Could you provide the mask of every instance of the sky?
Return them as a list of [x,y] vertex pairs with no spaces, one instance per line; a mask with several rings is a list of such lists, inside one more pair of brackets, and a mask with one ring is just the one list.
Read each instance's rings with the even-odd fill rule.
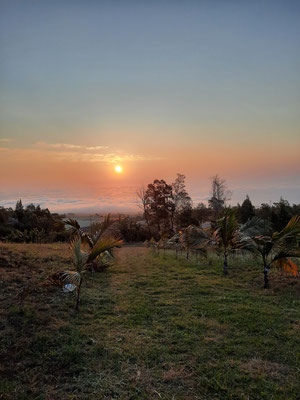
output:
[[[247,194],[255,205],[277,201],[282,197],[293,203],[300,203],[300,1],[229,1],[166,1],[140,1],[0,0],[0,205],[11,206],[21,197],[25,204],[33,202],[54,211],[87,212],[124,212],[138,210],[136,191],[157,178],[172,183],[179,172],[185,174],[187,188],[195,204],[207,201],[210,195],[210,178],[218,173],[232,191],[232,204],[243,201]],[[113,169],[117,165],[123,166],[123,172],[118,174]]]

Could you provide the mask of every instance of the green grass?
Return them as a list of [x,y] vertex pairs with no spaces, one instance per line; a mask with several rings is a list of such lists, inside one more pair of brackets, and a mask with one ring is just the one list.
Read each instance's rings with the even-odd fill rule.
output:
[[61,269],[68,264],[68,258],[63,255],[63,248],[38,251],[36,247],[3,245],[4,257],[13,259],[7,270],[1,262],[4,279],[1,285],[1,302],[5,305],[0,315],[1,355],[1,368],[0,399],[73,399],[231,399],[284,400],[300,398],[300,299],[299,282],[294,278],[288,279],[273,273],[271,277],[272,290],[262,290],[262,274],[259,265],[249,257],[230,259],[229,277],[222,277],[222,261],[211,254],[208,260],[193,260],[188,262],[183,258],[176,260],[174,255],[162,252],[158,255],[142,248],[128,247],[120,250],[114,267],[104,273],[90,274],[83,284],[80,311],[74,314],[74,294],[64,294],[61,289],[34,286],[22,304],[18,303],[17,293],[30,282],[41,282],[48,273]]

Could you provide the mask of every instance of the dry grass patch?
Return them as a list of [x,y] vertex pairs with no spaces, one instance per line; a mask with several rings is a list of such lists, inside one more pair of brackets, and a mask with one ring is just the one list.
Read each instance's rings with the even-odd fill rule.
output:
[[291,369],[286,365],[257,358],[254,358],[244,363],[240,363],[240,369],[245,372],[248,372],[253,378],[260,377],[264,375],[274,379],[279,379],[288,375]]
[[203,322],[205,325],[209,330],[205,336],[203,337],[203,341],[208,343],[211,342],[217,342],[217,343],[222,341],[226,335],[227,330],[227,326],[224,325],[226,324],[221,324],[217,321],[213,319],[203,319]]
[[167,370],[162,374],[162,378],[165,382],[174,383],[181,383],[184,381],[191,380],[194,376],[194,374],[186,369],[186,366],[177,366],[174,364],[170,364],[172,365],[168,365]]

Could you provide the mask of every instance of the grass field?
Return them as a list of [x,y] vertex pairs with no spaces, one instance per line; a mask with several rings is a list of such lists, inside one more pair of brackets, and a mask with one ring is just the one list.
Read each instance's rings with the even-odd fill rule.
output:
[[187,261],[183,258],[177,261],[173,255],[162,252],[158,255],[143,247],[125,247],[117,251],[116,265],[105,272],[87,275],[83,285],[81,307],[78,313],[74,313],[74,293],[63,293],[61,288],[41,285],[51,272],[68,268],[69,257],[66,245],[46,245],[0,244],[1,293],[0,332],[1,338],[0,399],[43,399],[47,400],[104,399],[283,399],[300,399],[300,279],[283,277],[273,272],[271,276],[272,289],[264,291],[261,269],[250,257],[231,259],[229,277],[223,278],[221,260],[212,256],[207,260]]

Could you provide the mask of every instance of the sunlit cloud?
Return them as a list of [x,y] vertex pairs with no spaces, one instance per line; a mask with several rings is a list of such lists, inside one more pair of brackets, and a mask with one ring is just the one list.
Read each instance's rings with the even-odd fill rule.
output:
[[14,139],[12,138],[0,138],[0,143],[9,143],[14,142]]
[[44,142],[36,142],[31,147],[21,148],[16,147],[14,148],[4,146],[0,147],[0,151],[4,153],[9,157],[15,157],[21,160],[27,159],[32,160],[45,159],[49,161],[60,162],[72,162],[95,163],[101,163],[112,164],[124,162],[146,161],[159,160],[163,159],[163,157],[139,154],[129,154],[120,150],[107,152],[109,148],[108,146],[91,146],[62,143],[57,143],[51,144]]
[[79,151],[83,150],[92,151],[96,151],[106,149],[108,149],[108,146],[96,145],[98,146],[91,146],[79,145],[64,143],[53,143],[55,144],[43,142],[39,142],[35,143],[34,147],[43,148],[53,149],[72,150],[77,150]]

